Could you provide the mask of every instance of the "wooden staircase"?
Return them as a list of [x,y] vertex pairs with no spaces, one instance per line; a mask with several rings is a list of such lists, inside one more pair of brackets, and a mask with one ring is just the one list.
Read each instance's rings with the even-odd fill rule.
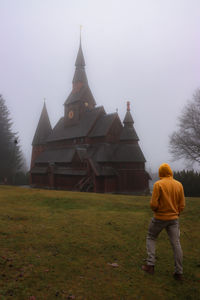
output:
[[92,192],[94,188],[94,186],[93,181],[91,176],[87,176],[89,177],[83,177],[75,186],[75,190],[77,190],[83,192]]

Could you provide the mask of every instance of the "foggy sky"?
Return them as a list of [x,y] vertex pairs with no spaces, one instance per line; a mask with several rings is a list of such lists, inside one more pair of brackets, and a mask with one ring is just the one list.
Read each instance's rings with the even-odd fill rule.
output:
[[195,0],[100,0],[0,0],[0,92],[3,96],[10,111],[14,124],[14,130],[19,132],[21,145],[29,167],[31,152],[31,144],[45,99],[52,127],[64,113],[63,105],[72,88],[72,81],[75,69],[74,65],[79,45],[79,26],[83,24],[82,37],[82,47],[86,63],[86,71],[90,88],[98,105],[103,105],[107,113],[118,112],[122,122],[125,115],[127,101],[131,101],[131,110],[136,131],[140,139],[140,145],[147,161],[147,169],[156,170],[159,165],[164,162],[170,163],[173,169],[181,169],[185,167],[182,162],[171,162],[171,157],[168,151],[169,135],[176,129],[177,119],[188,99],[191,99],[194,92],[200,85],[200,0]]

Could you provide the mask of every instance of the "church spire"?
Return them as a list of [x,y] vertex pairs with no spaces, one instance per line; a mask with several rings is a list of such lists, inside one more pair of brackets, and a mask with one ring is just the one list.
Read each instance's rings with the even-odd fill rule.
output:
[[81,40],[80,39],[80,43],[78,52],[76,60],[75,65],[77,68],[85,67],[85,62],[82,50]]
[[83,54],[81,40],[81,32],[80,35],[80,43],[78,52],[77,57],[75,63],[76,68],[75,73],[73,79],[73,84],[75,84],[79,82],[84,84],[88,84],[88,82],[85,70],[85,60]]
[[45,144],[47,138],[50,134],[52,132],[52,128],[50,122],[48,114],[46,107],[45,100],[44,103],[43,107],[38,124],[33,140],[32,144],[33,146],[38,145]]
[[79,68],[83,67],[84,69],[85,65],[85,62],[82,49],[81,36],[81,32],[82,26],[80,26],[80,41],[79,48],[75,64],[76,67]]
[[[64,104],[65,106],[65,114],[66,120],[69,113],[73,108],[74,115],[76,110],[80,112],[79,116],[81,116],[83,112],[83,111],[93,109],[96,104],[95,100],[89,87],[87,77],[85,70],[85,60],[83,55],[81,39],[81,30],[80,32],[80,41],[79,48],[77,56],[75,63],[75,67],[76,67],[72,83],[73,84],[71,93],[70,94],[66,100]],[[72,120],[69,121],[72,123]],[[72,105],[74,106],[72,109]]]

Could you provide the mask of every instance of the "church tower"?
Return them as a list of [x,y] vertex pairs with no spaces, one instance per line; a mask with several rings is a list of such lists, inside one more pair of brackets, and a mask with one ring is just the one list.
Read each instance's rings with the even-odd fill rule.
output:
[[81,119],[85,112],[90,110],[94,108],[96,104],[95,100],[89,87],[87,78],[85,70],[85,62],[82,49],[81,40],[80,38],[80,43],[78,52],[75,64],[75,68],[76,67],[72,83],[72,90],[70,94],[66,100],[64,104],[65,110],[65,123],[67,126],[76,124]]

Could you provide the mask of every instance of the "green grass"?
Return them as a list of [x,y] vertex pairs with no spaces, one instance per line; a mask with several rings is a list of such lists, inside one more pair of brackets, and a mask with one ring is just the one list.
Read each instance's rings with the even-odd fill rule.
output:
[[[182,299],[192,300],[200,299],[200,198],[186,198],[187,204],[185,211],[180,219],[181,231],[181,242],[184,253],[184,269],[185,281],[181,283],[175,281],[172,276],[173,272],[173,254],[166,233],[162,232],[157,242],[157,262],[154,276],[146,274],[141,270],[141,265],[146,257],[145,240],[148,225],[152,214],[149,208],[149,197],[84,193],[18,188],[0,186],[0,300],[7,299],[24,300],[35,299],[39,300],[64,299],[105,300],[113,299],[120,300],[139,299],[143,300]],[[118,263],[119,267],[112,267],[109,263]]]

